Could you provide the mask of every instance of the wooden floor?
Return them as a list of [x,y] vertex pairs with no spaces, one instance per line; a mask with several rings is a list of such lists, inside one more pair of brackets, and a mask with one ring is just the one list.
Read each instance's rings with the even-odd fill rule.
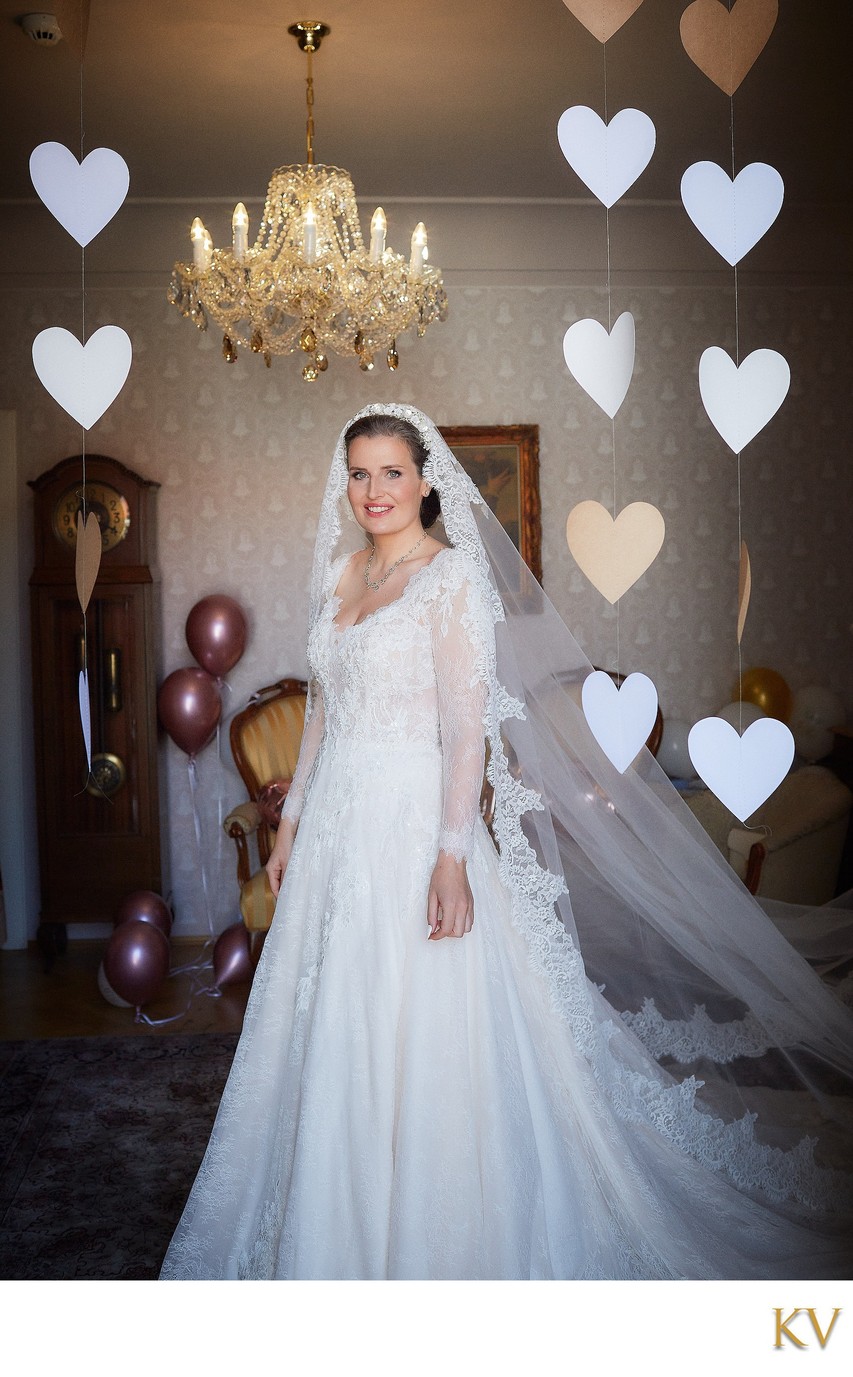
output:
[[[135,1019],[134,1008],[116,1008],[103,997],[98,986],[98,970],[106,947],[103,941],[69,941],[65,952],[56,956],[47,971],[42,955],[33,943],[26,951],[0,951],[0,1040],[94,1036],[139,1035],[240,1031],[250,988],[249,983],[224,987],[218,997],[191,993],[194,987],[190,974],[171,974],[156,999],[141,1011],[152,1019],[164,1019],[189,1007],[183,1016],[156,1027]],[[172,969],[198,961],[203,944],[172,942]],[[214,983],[211,969],[197,973],[205,986]]]

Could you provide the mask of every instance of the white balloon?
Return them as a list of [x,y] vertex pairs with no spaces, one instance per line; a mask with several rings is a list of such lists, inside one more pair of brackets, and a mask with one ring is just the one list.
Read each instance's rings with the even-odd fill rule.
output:
[[809,763],[815,763],[831,753],[834,745],[834,733],[827,728],[801,723],[792,718],[791,727],[797,751],[801,758]]
[[809,685],[794,694],[792,704],[791,719],[806,725],[825,728],[833,728],[844,724],[846,715],[843,702],[837,694],[821,685]]
[[675,718],[665,718],[661,740],[656,756],[657,762],[671,779],[694,779],[696,774],[688,750],[688,737],[690,725],[687,721]]
[[748,701],[736,701],[728,703],[716,713],[716,716],[727,722],[738,730],[743,729],[767,715],[759,706]]

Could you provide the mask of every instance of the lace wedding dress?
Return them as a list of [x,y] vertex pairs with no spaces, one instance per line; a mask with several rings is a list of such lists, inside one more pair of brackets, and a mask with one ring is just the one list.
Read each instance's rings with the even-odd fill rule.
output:
[[[754,1115],[717,1115],[696,1099],[702,1079],[674,1077],[645,1045],[656,1038],[666,1053],[675,1026],[648,1008],[621,1019],[586,972],[577,943],[552,912],[564,879],[533,867],[517,819],[540,805],[509,772],[500,788],[499,851],[479,813],[488,704],[503,694],[494,672],[494,614],[475,560],[459,542],[411,576],[401,596],[352,627],[336,626],[337,587],[347,553],[326,570],[308,641],[313,700],[287,810],[301,819],[272,924],[256,971],[241,1037],[205,1157],[162,1267],[161,1279],[263,1278],[340,1279],[797,1278],[849,1275],[841,1219],[825,1209],[850,1187],[844,1174],[815,1160],[813,1139],[777,1147],[754,1132]],[[465,856],[474,900],[474,929],[462,938],[427,941],[426,898],[438,850]],[[518,708],[504,692],[498,716],[511,719]],[[741,1019],[726,1057],[747,1033]],[[492,737],[492,780],[500,742]]]

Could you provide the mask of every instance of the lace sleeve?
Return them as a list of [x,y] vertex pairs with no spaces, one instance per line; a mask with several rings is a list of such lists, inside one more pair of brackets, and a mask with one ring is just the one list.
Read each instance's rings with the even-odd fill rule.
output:
[[493,637],[493,624],[478,589],[461,561],[456,564],[457,575],[437,603],[432,631],[432,645],[436,675],[443,764],[443,809],[438,849],[458,860],[468,857],[479,808],[485,761],[485,718],[487,703],[489,637]]
[[306,715],[299,755],[291,784],[282,806],[281,818],[287,818],[297,825],[301,812],[305,794],[324,733],[325,719],[322,691],[318,682],[311,680],[306,708]]

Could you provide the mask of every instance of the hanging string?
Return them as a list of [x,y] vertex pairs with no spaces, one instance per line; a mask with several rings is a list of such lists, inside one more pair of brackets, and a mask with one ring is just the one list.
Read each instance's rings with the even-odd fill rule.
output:
[[[606,267],[607,320],[608,335],[612,330],[612,297],[610,207],[605,205]],[[612,512],[614,524],[618,516],[616,438],[615,417],[611,417],[612,495]],[[621,654],[620,639],[620,599],[616,600],[615,608],[616,630],[616,646],[615,671],[618,679],[620,672],[620,658]],[[608,123],[607,58],[607,46],[606,41],[602,44],[603,60],[604,115],[605,127]],[[605,160],[607,157],[607,146],[605,142]]]
[[[743,544],[742,495],[742,455],[740,449],[736,456],[737,491],[738,571],[740,567]],[[739,301],[738,264],[736,260],[733,269],[735,342],[735,367],[740,368]],[[742,634],[737,639],[738,691],[738,735],[743,736],[743,669]],[[730,130],[731,176],[733,186],[736,178],[735,138],[734,92],[729,95],[730,107]],[[731,31],[729,25],[730,71],[734,60]],[[733,214],[736,214],[734,195],[732,199]],[[738,592],[740,595],[740,572],[738,576]]]

